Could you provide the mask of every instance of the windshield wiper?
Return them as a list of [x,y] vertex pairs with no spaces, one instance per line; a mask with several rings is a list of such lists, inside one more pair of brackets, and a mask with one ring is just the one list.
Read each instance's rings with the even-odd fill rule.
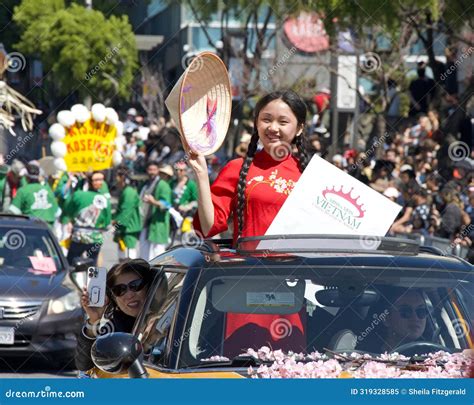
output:
[[249,355],[245,355],[241,356],[235,356],[232,360],[226,361],[206,361],[192,368],[204,368],[221,367],[244,368],[253,367],[257,367],[263,364],[270,364],[273,362],[267,361],[263,361]]

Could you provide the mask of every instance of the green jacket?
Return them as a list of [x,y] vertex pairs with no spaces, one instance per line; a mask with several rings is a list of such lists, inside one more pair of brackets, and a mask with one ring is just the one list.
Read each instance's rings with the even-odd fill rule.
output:
[[[169,240],[170,228],[170,215],[167,209],[162,210],[161,208],[155,206],[151,206],[150,209],[151,210],[148,224],[144,224],[144,228],[148,228],[148,233],[147,237],[148,241],[158,244],[167,244]],[[156,186],[153,195],[154,198],[159,201],[163,201],[169,205],[172,205],[172,191],[170,186],[165,180],[160,180]]]
[[12,201],[9,210],[16,214],[24,214],[39,218],[50,224],[54,223],[58,209],[58,205],[55,197],[49,185],[43,185],[39,183],[29,183],[19,188],[15,197]]
[[[64,201],[60,205],[63,210],[59,221],[63,224],[66,224],[74,219],[69,216],[66,210],[65,206],[71,199],[73,195],[76,191],[83,191],[84,182],[82,178],[74,188],[69,190],[65,193],[67,194],[63,195]],[[106,199],[110,201],[111,197],[107,183],[104,181],[103,186],[99,189],[98,193],[103,194]]]
[[[7,188],[7,180],[6,175],[0,175],[0,211],[3,211],[4,209],[3,205],[5,200]],[[8,207],[5,207],[5,209],[8,209]]]
[[142,223],[140,213],[140,199],[137,190],[131,186],[126,186],[122,192],[119,198],[117,210],[113,218],[117,221],[115,239],[122,239],[128,248],[134,248],[138,239],[142,227]]
[[178,195],[175,191],[176,186],[178,181],[174,181],[172,184],[174,204],[176,208],[181,205],[185,205],[198,200],[198,191],[196,181],[189,179],[184,187],[181,195]]
[[65,202],[64,212],[66,217],[71,219],[74,227],[72,237],[72,241],[79,243],[90,244],[103,244],[103,235],[99,230],[105,231],[111,222],[111,205],[110,198],[108,198],[100,192],[77,190]]
[[63,172],[60,178],[55,181],[52,188],[55,196],[56,196],[59,205],[62,209],[64,207],[64,203],[72,191],[73,190],[66,190],[66,185],[69,179],[67,172]]

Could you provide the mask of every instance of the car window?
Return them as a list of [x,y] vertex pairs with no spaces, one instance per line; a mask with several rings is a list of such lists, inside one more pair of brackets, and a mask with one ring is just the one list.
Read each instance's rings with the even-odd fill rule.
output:
[[49,275],[54,272],[63,270],[63,265],[60,259],[59,253],[50,235],[46,230],[29,228],[30,229],[13,229],[5,227],[0,227],[0,266],[4,271],[15,272],[29,272],[35,275]]
[[192,367],[217,356],[231,359],[245,352],[250,348],[255,349],[265,346],[286,351],[309,353],[328,349],[332,351],[360,351],[375,354],[395,351],[401,347],[406,353],[461,350],[468,347],[469,318],[454,305],[452,292],[456,289],[446,287],[446,281],[429,279],[425,284],[419,280],[398,277],[398,282],[394,282],[391,276],[386,283],[382,277],[372,283],[349,280],[341,275],[333,277],[330,283],[327,277],[297,278],[294,271],[291,279],[277,275],[257,276],[246,274],[245,278],[231,275],[214,277],[198,288],[188,321],[187,334],[181,337],[181,367]]
[[144,325],[139,332],[139,338],[142,342],[147,359],[155,364],[160,364],[165,360],[164,356],[167,346],[172,346],[174,342],[170,342],[169,337],[171,332],[171,328],[176,311],[182,285],[185,275],[181,274],[166,272],[168,280],[168,293],[166,299],[163,304],[158,310],[150,311],[146,315]]

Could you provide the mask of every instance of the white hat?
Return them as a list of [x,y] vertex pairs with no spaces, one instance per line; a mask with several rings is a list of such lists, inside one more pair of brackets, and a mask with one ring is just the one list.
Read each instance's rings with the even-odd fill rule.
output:
[[400,173],[403,172],[408,171],[410,171],[408,170],[413,171],[413,167],[412,166],[408,164],[403,164],[405,165],[402,165],[400,169]]
[[170,165],[166,165],[160,168],[159,167],[159,172],[161,172],[170,176],[171,177],[175,176],[174,175],[174,172],[172,166]]
[[252,135],[248,133],[244,133],[244,135],[243,133],[240,139],[240,143],[249,143],[251,141]]
[[394,187],[388,187],[383,193],[383,195],[389,198],[398,198],[400,194],[400,192]]
[[332,158],[332,161],[335,163],[341,163],[341,165],[344,161],[344,160],[343,156],[339,154],[335,154]]
[[145,141],[147,140],[149,135],[150,129],[149,127],[140,127],[138,130],[138,138],[143,141]]
[[25,166],[20,160],[14,159],[11,165],[11,170],[16,176],[21,175],[21,171],[25,168]]
[[129,115],[136,116],[137,114],[137,110],[134,108],[129,108],[127,111],[127,115]]
[[183,145],[186,150],[190,149],[208,156],[218,150],[224,140],[230,123],[232,102],[230,79],[225,65],[218,56],[210,52],[202,52],[196,56],[189,65],[172,90],[165,102],[171,116],[177,124]]

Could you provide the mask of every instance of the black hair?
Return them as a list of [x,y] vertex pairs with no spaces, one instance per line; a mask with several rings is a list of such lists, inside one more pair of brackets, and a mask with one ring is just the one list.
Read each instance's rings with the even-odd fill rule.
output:
[[154,165],[152,166],[156,166],[158,169],[160,166],[160,165],[157,161],[153,160],[148,160],[145,166],[145,169],[148,169],[148,167]]
[[419,62],[417,69],[417,73],[419,78],[424,78],[426,74],[426,69],[424,64],[420,64]]
[[40,168],[37,166],[33,164],[27,164],[26,167],[27,172],[26,176],[29,183],[37,183],[39,182]]
[[136,182],[131,176],[131,172],[130,170],[127,166],[123,165],[122,165],[117,168],[117,170],[116,175],[125,178],[125,184],[128,185],[136,186]]
[[302,173],[309,162],[309,158],[307,153],[306,136],[304,128],[306,120],[307,108],[306,103],[298,94],[291,90],[280,90],[268,94],[261,98],[257,103],[254,112],[254,127],[250,143],[240,171],[237,189],[238,200],[237,204],[238,236],[241,236],[244,228],[244,218],[245,196],[246,182],[247,174],[256,152],[259,139],[257,128],[257,122],[260,111],[268,104],[273,101],[280,99],[288,105],[296,117],[298,126],[302,128],[302,133],[294,138],[292,142],[296,145],[298,152],[299,169]]
[[105,179],[105,172],[100,170],[97,171],[89,172],[86,174],[87,179],[90,181],[91,181],[93,176],[96,174],[102,174],[104,177],[104,181]]
[[105,318],[110,318],[114,311],[118,310],[118,306],[114,297],[111,291],[111,287],[115,285],[116,280],[121,274],[134,273],[145,281],[148,286],[150,286],[153,280],[154,274],[151,270],[148,262],[142,259],[129,259],[113,266],[107,273],[106,288],[108,299],[109,297],[109,303],[105,313]]
[[416,195],[420,196],[424,198],[427,198],[428,196],[428,191],[424,188],[422,186],[418,186],[413,190],[413,194]]
[[410,180],[415,180],[416,178],[416,174],[414,170],[412,169],[408,169],[403,171],[402,170],[401,174],[403,173],[407,174]]

